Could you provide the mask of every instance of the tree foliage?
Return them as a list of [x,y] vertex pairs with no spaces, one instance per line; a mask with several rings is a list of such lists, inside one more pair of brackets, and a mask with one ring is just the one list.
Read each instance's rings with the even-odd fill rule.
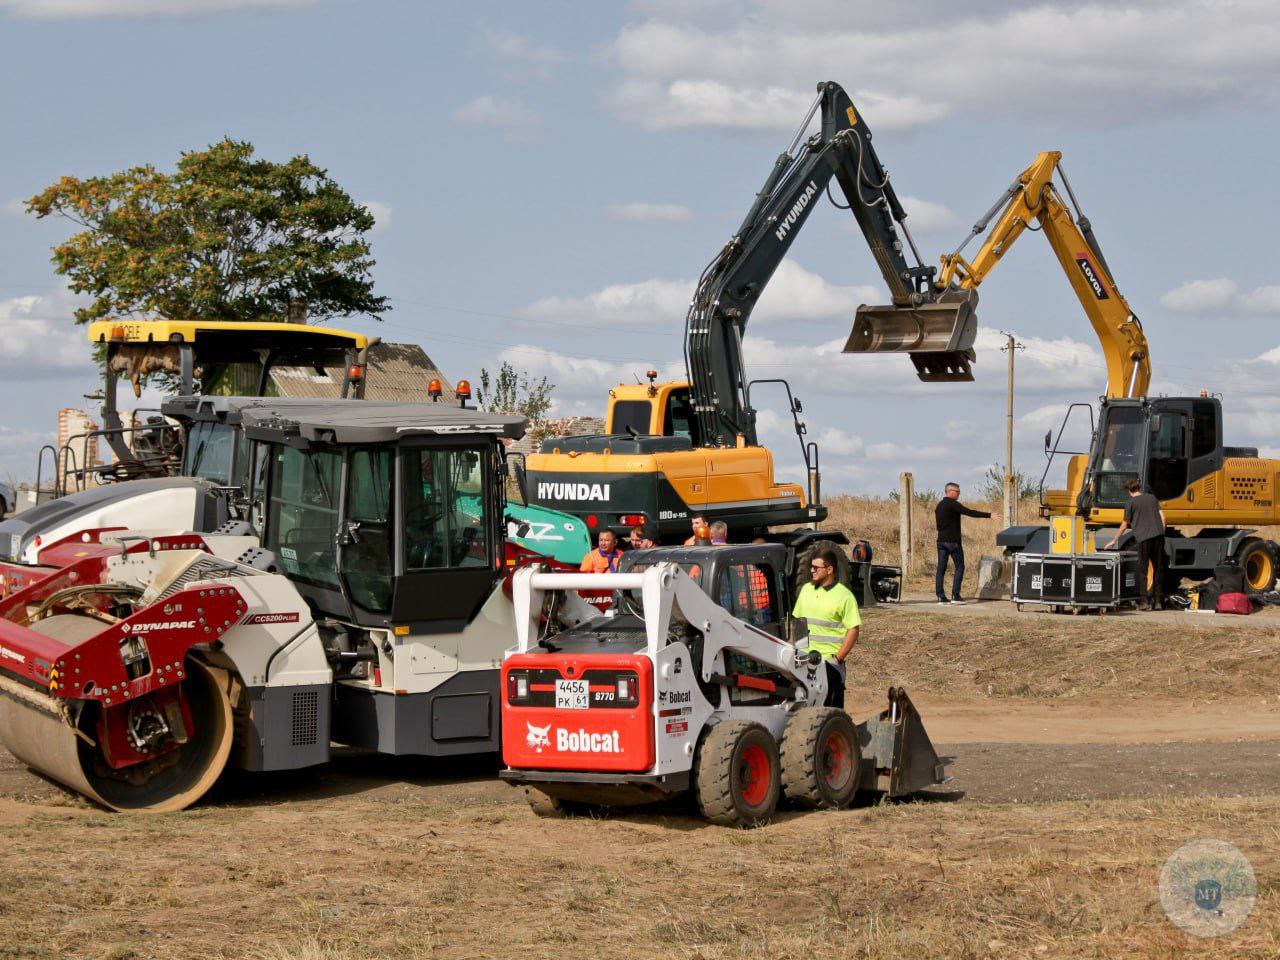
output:
[[487,369],[481,368],[477,402],[481,409],[487,412],[519,414],[529,418],[534,433],[540,428],[551,405],[551,393],[554,387],[545,376],[535,379],[526,372],[518,371],[507,361],[503,361],[496,374],[491,374]]
[[92,304],[75,311],[78,323],[114,316],[240,321],[283,320],[301,307],[313,321],[355,314],[377,315],[388,309],[386,298],[374,295],[370,268],[374,265],[365,235],[374,227],[374,217],[304,155],[279,164],[255,157],[253,144],[226,138],[205,150],[182,153],[172,174],[147,165],[87,180],[67,176],[27,201],[27,211],[39,218],[61,216],[84,228],[54,249],[53,263],[73,291],[93,296]]

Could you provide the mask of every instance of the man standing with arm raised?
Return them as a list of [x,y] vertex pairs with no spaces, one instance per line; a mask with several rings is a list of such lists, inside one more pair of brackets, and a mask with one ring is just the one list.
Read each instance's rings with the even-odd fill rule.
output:
[[[961,587],[965,569],[965,563],[961,527],[961,516],[981,518],[990,518],[991,514],[966,507],[959,502],[960,486],[956,483],[950,482],[945,485],[945,497],[934,507],[937,529],[937,567],[935,585],[938,604],[964,603],[961,594]],[[944,590],[944,577],[948,559],[954,562],[951,597],[949,601]]]

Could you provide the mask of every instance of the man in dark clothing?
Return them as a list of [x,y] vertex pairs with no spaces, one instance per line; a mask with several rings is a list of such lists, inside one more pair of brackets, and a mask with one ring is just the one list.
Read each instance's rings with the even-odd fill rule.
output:
[[1122,522],[1116,535],[1103,549],[1113,549],[1124,534],[1132,530],[1139,558],[1139,570],[1149,577],[1144,594],[1143,608],[1158,609],[1162,607],[1162,587],[1165,565],[1164,537],[1165,533],[1165,518],[1158,499],[1152,494],[1142,492],[1140,480],[1134,479],[1127,484],[1130,500],[1125,507]]
[[[959,503],[960,487],[955,483],[947,483],[945,489],[945,497],[934,507],[937,529],[937,549],[936,594],[938,603],[965,603],[960,594],[965,567],[961,528],[961,515],[988,519],[992,514],[969,508]],[[949,601],[944,590],[944,577],[948,559],[954,562],[951,597]]]

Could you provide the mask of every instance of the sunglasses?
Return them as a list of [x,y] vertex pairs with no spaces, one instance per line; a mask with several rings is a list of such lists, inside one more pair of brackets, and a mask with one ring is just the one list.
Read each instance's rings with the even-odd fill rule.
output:
[[825,570],[830,568],[827,565],[819,563],[811,563],[811,570]]

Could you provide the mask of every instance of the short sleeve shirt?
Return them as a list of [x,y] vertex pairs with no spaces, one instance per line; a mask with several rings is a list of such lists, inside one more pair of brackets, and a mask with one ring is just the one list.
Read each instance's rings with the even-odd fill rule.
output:
[[1123,518],[1132,528],[1136,542],[1141,542],[1164,535],[1165,528],[1160,516],[1160,503],[1154,495],[1146,493],[1131,497],[1125,508]]

